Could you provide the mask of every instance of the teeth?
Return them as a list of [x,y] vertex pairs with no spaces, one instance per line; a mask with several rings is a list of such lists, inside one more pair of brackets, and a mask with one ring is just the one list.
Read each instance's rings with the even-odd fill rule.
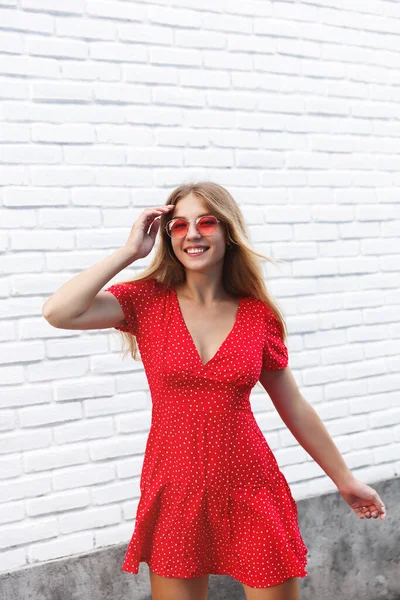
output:
[[190,249],[192,250],[187,250],[187,253],[190,254],[198,254],[203,252],[207,249],[200,249],[194,250]]

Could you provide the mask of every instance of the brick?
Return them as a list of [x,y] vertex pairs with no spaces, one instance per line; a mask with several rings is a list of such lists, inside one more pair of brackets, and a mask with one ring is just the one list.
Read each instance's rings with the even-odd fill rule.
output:
[[88,552],[92,550],[94,544],[92,532],[84,532],[74,535],[66,535],[62,536],[57,539],[47,542],[38,542],[31,546],[29,551],[30,561],[35,562],[45,562],[52,560],[65,558],[65,556],[75,555],[81,552]]
[[135,85],[135,86],[119,83],[96,83],[93,87],[93,93],[96,101],[125,104],[149,104],[151,101],[151,90],[146,87]]
[[153,92],[153,99],[155,104],[164,104],[178,106],[200,107],[206,105],[206,94],[202,91],[197,91],[158,87]]
[[130,24],[118,25],[118,38],[122,41],[132,42],[145,44],[164,45],[173,46],[174,43],[173,38],[173,30],[166,27],[160,27],[153,25],[147,25],[128,23]]
[[148,61],[149,49],[144,45],[132,44],[128,45],[115,42],[91,42],[89,47],[90,57],[95,60],[99,60],[121,62],[126,62],[143,63]]
[[216,49],[223,49],[226,45],[226,36],[221,33],[217,33],[209,31],[189,31],[177,29],[175,32],[175,45],[185,48]]
[[121,77],[121,68],[118,64],[99,62],[101,63],[88,60],[84,62],[77,60],[65,60],[60,62],[61,74],[63,79],[69,79],[81,81],[119,81]]
[[60,71],[60,67],[57,61],[53,59],[46,59],[34,57],[20,56],[13,56],[11,61],[8,56],[0,56],[0,74],[3,74],[15,76],[20,76],[56,78],[59,77]]
[[125,153],[123,149],[110,147],[86,146],[69,146],[64,148],[64,159],[66,164],[79,165],[120,165],[125,163]]
[[223,71],[205,70],[203,71],[186,69],[179,72],[179,81],[182,86],[192,87],[205,89],[206,87],[210,86],[214,88],[230,88],[230,78],[229,73]]
[[28,124],[8,123],[0,123],[0,142],[28,142],[30,138],[30,129]]
[[29,97],[29,84],[25,81],[19,80],[11,78],[0,78],[0,98],[7,99],[12,99],[21,100]]
[[69,17],[67,18],[57,18],[55,22],[55,27],[57,35],[62,37],[75,38],[87,40],[114,40],[116,36],[116,26],[114,23],[110,23],[102,19],[85,19]]
[[205,13],[202,17],[201,22],[201,28],[213,30],[228,31],[251,34],[253,30],[252,18],[241,16],[223,14],[219,15],[209,13]]
[[200,52],[196,50],[179,49],[175,48],[174,49],[168,48],[150,48],[150,63],[173,65],[192,66],[196,65],[199,66],[202,64],[202,56]]
[[[16,570],[23,567],[27,564],[26,556],[26,552],[25,548],[21,547],[2,552],[2,570],[9,571]],[[7,0],[11,5],[12,0]]]
[[187,149],[184,154],[185,166],[203,166],[205,167],[211,164],[215,166],[230,167],[234,165],[234,160],[233,151],[225,149],[211,150],[205,150]]
[[11,546],[24,545],[36,542],[45,539],[57,536],[58,532],[57,521],[55,517],[44,519],[37,523],[30,522],[26,523],[9,524],[0,528],[0,548]]
[[72,402],[68,404],[66,403],[61,405],[30,407],[20,409],[19,414],[20,423],[21,427],[32,427],[50,424],[54,424],[71,420],[76,420],[82,418],[82,409],[79,404]]
[[47,15],[24,12],[17,10],[0,9],[0,22],[3,29],[7,29],[24,32],[34,32],[48,34],[52,34],[54,27],[54,20],[51,16]]
[[15,145],[3,145],[2,151],[5,153],[0,155],[0,163],[9,164],[51,164],[60,163],[62,158],[61,149],[57,146],[26,145],[17,144]]
[[[4,364],[17,362],[24,363],[32,361],[38,361],[45,358],[44,346],[40,343],[16,343],[15,344],[9,343],[5,346],[0,345],[0,363]],[[0,421],[0,428],[1,426],[1,419]]]
[[82,446],[84,444],[71,444],[64,448],[51,447],[44,450],[33,450],[28,454],[24,456],[24,468],[26,473],[45,471],[51,469],[62,468],[70,466],[84,464],[88,462],[89,458],[88,450]]
[[147,17],[147,11],[145,7],[136,2],[130,2],[111,0],[113,1],[93,1],[89,0],[86,7],[88,15],[126,21],[126,20],[139,21],[144,21]]
[[66,166],[62,167],[48,167],[44,168],[40,167],[31,168],[31,181],[34,186],[58,186],[73,187],[77,185],[89,185],[95,182],[95,174],[92,169],[84,167],[75,167]]
[[[34,432],[18,430],[17,432],[2,434],[0,441],[0,454],[8,455],[14,453],[27,451],[32,452],[37,449],[48,448],[51,444],[51,431],[45,428],[37,428]],[[6,368],[0,368],[0,375],[6,374]],[[11,381],[6,379],[2,379],[6,385],[7,382],[16,383],[16,381]],[[7,500],[7,496],[5,496],[5,500]]]
[[67,190],[61,188],[59,189],[53,187],[51,190],[44,188],[36,188],[30,187],[24,188],[13,187],[4,189],[4,205],[11,208],[14,207],[24,207],[26,208],[38,206],[53,205],[63,206],[68,204],[68,195]]
[[[9,410],[0,410],[0,431],[4,432],[7,431],[13,430],[17,425],[16,415],[15,411]],[[2,352],[0,347],[0,363],[5,364],[8,362],[17,362],[14,356],[14,361],[12,360],[5,359],[5,352]]]
[[[8,33],[0,30],[0,52],[8,54],[20,54],[24,52],[24,47],[23,38],[20,34],[14,33]],[[1,9],[0,12],[1,15]]]
[[21,4],[22,8],[27,10],[34,11],[54,13],[60,13],[83,14],[85,9],[84,2],[83,0],[69,0],[67,4],[60,4],[56,1],[52,0],[21,0]]
[[124,78],[129,82],[146,83],[169,84],[176,84],[178,81],[178,70],[174,68],[152,66],[130,65],[124,65],[123,68]]
[[173,146],[182,147],[186,146],[193,147],[203,147],[208,145],[209,141],[209,136],[207,132],[180,128],[179,130],[173,130],[167,127],[165,128],[158,127],[155,134],[157,141],[157,145],[162,146]]
[[43,37],[28,37],[26,41],[27,53],[32,55],[41,56],[48,56],[60,58],[64,57],[69,58],[82,59],[86,59],[88,55],[88,49],[86,44],[82,41],[70,40],[63,40],[51,38],[50,39]]
[[92,143],[96,140],[95,130],[93,126],[86,124],[70,124],[66,125],[60,124],[59,125],[42,123],[38,124],[36,123],[32,125],[32,140],[36,142],[69,143]]
[[27,514],[30,516],[34,516],[45,515],[54,512],[59,512],[87,507],[90,503],[90,496],[88,490],[79,489],[68,492],[64,492],[57,494],[52,494],[45,498],[37,498],[28,500],[26,504]]
[[150,127],[149,128],[130,126],[115,126],[99,125],[96,129],[97,142],[102,143],[122,144],[132,146],[149,146],[153,145],[155,135]]
[[143,165],[150,166],[154,164],[157,164],[161,166],[179,166],[183,165],[183,158],[181,152],[177,151],[165,150],[153,148],[144,148],[140,149],[127,149],[127,163],[141,166]]
[[231,53],[231,54],[224,52],[212,51],[205,50],[203,53],[204,66],[211,69],[220,69],[222,70],[226,69],[231,70],[248,71],[253,69],[253,56],[243,53]]
[[63,83],[56,82],[48,83],[43,83],[41,82],[32,84],[32,95],[34,100],[43,101],[76,101],[87,102],[93,99],[93,92],[91,87],[87,84]]

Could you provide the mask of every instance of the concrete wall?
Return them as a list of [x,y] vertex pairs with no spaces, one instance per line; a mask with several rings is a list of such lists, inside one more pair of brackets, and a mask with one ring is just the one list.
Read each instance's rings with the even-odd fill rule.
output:
[[[282,307],[288,324],[290,367],[305,398],[315,407],[355,475],[367,483],[396,477],[400,472],[399,327],[400,246],[399,162],[400,4],[387,0],[351,2],[343,0],[268,1],[186,0],[123,1],[119,0],[0,0],[0,571],[5,572],[62,558],[127,543],[131,535],[139,496],[139,478],[150,419],[151,401],[141,364],[121,360],[119,336],[109,331],[62,331],[51,327],[41,316],[42,303],[68,279],[97,262],[125,243],[134,219],[147,206],[164,203],[171,189],[184,181],[203,177],[224,184],[241,205],[255,249],[281,259],[279,269],[264,262],[267,285]],[[251,399],[255,415],[298,500],[334,490],[331,481],[293,438],[265,393],[255,388]],[[151,255],[114,279],[127,279],[151,261]]]
[[[302,500],[298,502],[300,527],[309,550],[308,576],[300,580],[301,600],[347,600],[351,598],[359,600],[400,600],[400,503],[400,478],[376,484],[376,489],[387,505],[387,516],[385,520],[359,520],[337,493]],[[126,549],[125,544],[4,574],[0,576],[0,596],[2,600],[115,600],[151,600],[151,594],[147,563],[141,563],[139,573],[131,574],[120,571]],[[208,600],[245,600],[243,586],[230,576],[210,575]]]

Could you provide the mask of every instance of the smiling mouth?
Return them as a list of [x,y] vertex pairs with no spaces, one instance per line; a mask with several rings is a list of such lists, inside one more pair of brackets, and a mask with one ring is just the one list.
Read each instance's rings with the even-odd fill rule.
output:
[[191,256],[203,254],[209,249],[207,248],[205,248],[200,250],[194,251],[192,251],[184,250],[184,252]]

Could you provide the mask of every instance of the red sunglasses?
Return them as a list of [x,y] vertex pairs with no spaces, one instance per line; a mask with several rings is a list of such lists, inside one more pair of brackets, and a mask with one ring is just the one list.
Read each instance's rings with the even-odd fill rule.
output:
[[175,238],[184,237],[188,231],[190,222],[195,222],[196,228],[200,235],[205,236],[210,236],[216,232],[217,226],[220,221],[215,217],[211,215],[199,217],[194,220],[187,220],[183,218],[176,218],[169,221],[166,226],[166,231],[171,238]]

